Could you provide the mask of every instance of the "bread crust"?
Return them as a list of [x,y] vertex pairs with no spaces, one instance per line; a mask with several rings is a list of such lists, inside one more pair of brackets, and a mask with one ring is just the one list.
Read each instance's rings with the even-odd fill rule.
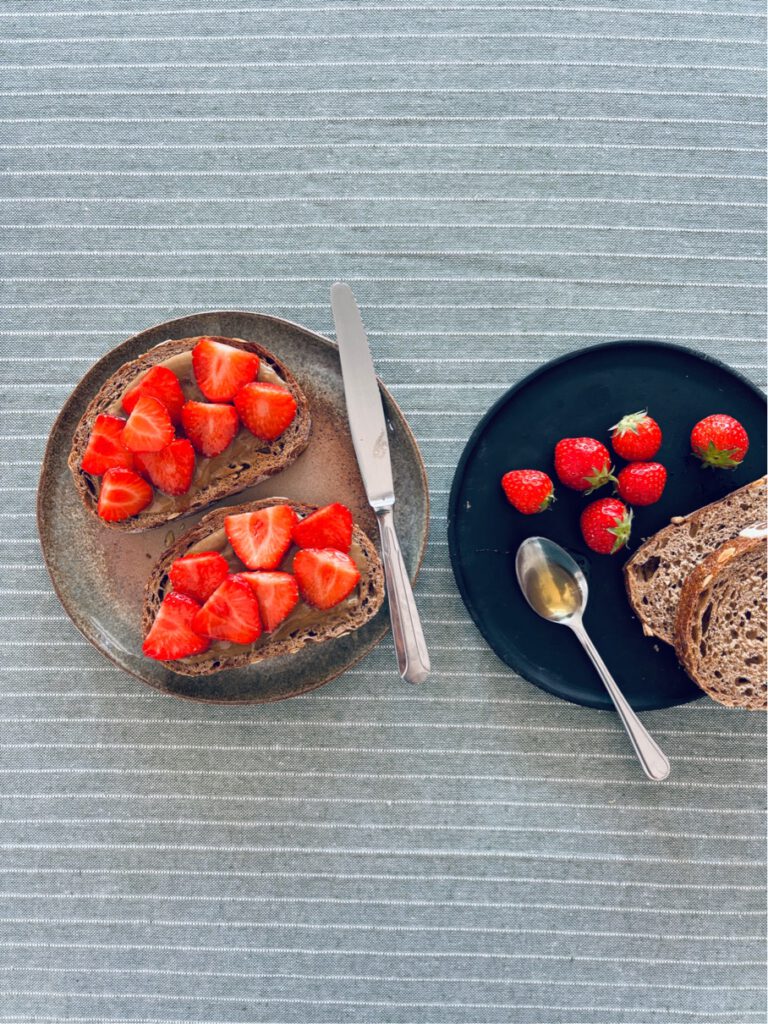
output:
[[[292,423],[282,435],[271,443],[254,438],[252,463],[213,481],[197,493],[186,508],[152,512],[146,511],[128,519],[116,522],[98,521],[106,527],[127,532],[141,532],[200,511],[215,502],[255,485],[288,467],[308,446],[311,428],[311,418],[307,399],[291,372],[275,355],[256,343],[233,338],[210,336],[216,341],[254,353],[277,373],[297,400],[297,413]],[[86,509],[96,517],[97,498],[88,475],[80,467],[96,417],[107,410],[126,391],[133,381],[150,368],[176,355],[192,350],[202,337],[198,336],[162,342],[136,359],[125,364],[107,380],[89,404],[75,431],[68,462],[76,488]]]
[[[374,544],[358,525],[353,527],[353,542],[358,544],[365,563],[360,568],[359,601],[341,617],[328,617],[327,623],[319,628],[304,627],[275,642],[268,640],[255,648],[227,657],[211,653],[199,657],[192,664],[182,659],[162,663],[169,671],[188,676],[206,676],[223,670],[239,668],[296,652],[308,643],[321,643],[347,634],[359,628],[375,616],[384,602],[385,588],[383,567]],[[187,553],[190,548],[223,527],[225,518],[230,515],[255,511],[276,505],[288,505],[303,517],[316,510],[318,506],[299,503],[283,497],[271,497],[244,504],[217,509],[208,513],[190,530],[164,551],[153,568],[146,585],[142,618],[142,636],[146,637],[169,586],[168,572],[173,561]]]
[[[675,649],[679,660],[692,679],[711,697],[727,707],[738,707],[754,710],[765,710],[768,706],[766,699],[765,679],[751,687],[751,695],[744,694],[734,687],[731,695],[725,695],[721,687],[716,688],[712,685],[706,672],[702,672],[695,630],[710,599],[714,587],[723,574],[733,570],[733,563],[749,553],[761,549],[764,555],[767,549],[765,537],[738,536],[727,541],[703,559],[689,575],[683,586],[675,620]],[[764,620],[766,613],[764,593],[760,614]]]
[[[625,586],[630,605],[638,618],[646,636],[654,636],[669,644],[674,644],[674,617],[670,620],[669,631],[652,628],[642,602],[644,591],[641,568],[647,561],[655,556],[657,551],[663,551],[668,540],[679,531],[684,530],[705,511],[710,512],[739,496],[766,487],[766,478],[762,477],[715,501],[686,515],[677,517],[642,544],[625,564],[623,569]],[[733,536],[737,535],[741,527],[734,527]]]

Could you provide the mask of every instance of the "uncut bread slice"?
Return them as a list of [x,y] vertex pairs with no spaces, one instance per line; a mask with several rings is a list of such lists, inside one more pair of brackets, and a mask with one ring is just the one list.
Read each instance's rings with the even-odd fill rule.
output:
[[726,706],[764,711],[768,705],[768,688],[766,684],[768,621],[766,594],[768,544],[763,537],[738,537],[726,542],[704,559],[688,577],[682,589],[675,624],[675,647],[680,662],[694,681],[713,699]]
[[687,577],[700,561],[724,542],[736,536],[746,527],[766,519],[766,478],[763,477],[686,516],[675,517],[669,525],[658,532],[641,546],[624,567],[625,584],[631,606],[641,622],[644,634],[656,637],[673,646],[676,613],[681,589]]
[[[238,668],[295,652],[306,645],[320,643],[351,633],[373,618],[383,603],[385,592],[383,567],[374,544],[359,526],[354,525],[350,555],[358,566],[361,578],[355,592],[335,607],[322,612],[311,609],[301,603],[273,634],[265,633],[252,645],[239,645],[216,641],[206,653],[163,663],[170,671],[189,676],[203,676],[231,668]],[[317,507],[277,496],[236,506],[225,507],[210,512],[160,556],[146,584],[142,620],[143,638],[147,635],[164,597],[171,589],[168,573],[171,565],[176,559],[193,551],[214,550],[221,552],[230,563],[231,571],[247,571],[238,561],[224,534],[224,521],[227,516],[287,504],[302,518],[315,511]],[[289,568],[290,552],[281,568]]]
[[[297,403],[297,414],[289,426],[275,441],[263,441],[250,434],[243,425],[232,443],[221,455],[207,459],[197,455],[195,473],[190,490],[182,496],[170,497],[156,490],[151,504],[139,514],[118,522],[99,521],[106,527],[127,532],[140,532],[197,512],[213,503],[250,487],[285,469],[295,461],[308,445],[311,429],[311,417],[307,399],[290,370],[272,353],[257,343],[226,337],[211,337],[215,341],[256,354],[261,362],[259,378],[279,383],[292,393]],[[101,412],[126,417],[120,402],[127,389],[153,366],[165,365],[178,375],[186,399],[205,400],[195,383],[192,365],[192,351],[202,337],[191,337],[162,342],[134,360],[125,364],[107,380],[88,406],[75,431],[68,463],[76,487],[85,508],[95,516],[100,484],[99,479],[84,472],[81,465],[95,419]]]

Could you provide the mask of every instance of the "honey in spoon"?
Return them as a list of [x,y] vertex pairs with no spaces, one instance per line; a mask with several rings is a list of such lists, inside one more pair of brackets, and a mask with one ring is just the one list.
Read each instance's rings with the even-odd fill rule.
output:
[[575,578],[565,569],[555,562],[542,559],[526,573],[525,588],[529,602],[537,613],[547,619],[558,621],[568,617],[580,609],[582,601],[582,594]]

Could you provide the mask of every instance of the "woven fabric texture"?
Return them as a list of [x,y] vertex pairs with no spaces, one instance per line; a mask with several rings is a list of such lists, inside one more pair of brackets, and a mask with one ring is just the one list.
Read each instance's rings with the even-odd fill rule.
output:
[[[466,615],[449,570],[444,517],[453,468],[474,424],[497,395],[543,361],[579,346],[620,337],[670,338],[712,352],[764,386],[764,4],[747,0],[520,2],[256,0],[5,0],[0,6],[2,284],[0,582],[0,1022],[470,1024],[750,1024],[764,1020],[765,717],[725,711],[708,700],[644,717],[674,761],[674,776],[661,787],[644,782],[615,717],[551,699],[508,671],[486,647]],[[328,288],[335,278],[350,281],[364,309],[377,366],[408,416],[425,455],[432,495],[432,539],[417,590],[435,672],[419,690],[398,681],[390,638],[346,676],[308,697],[276,706],[229,709],[186,705],[154,694],[104,661],[71,626],[52,592],[36,539],[34,494],[47,431],[67,394],[96,357],[138,329],[192,310],[235,308],[274,312],[332,335]]]

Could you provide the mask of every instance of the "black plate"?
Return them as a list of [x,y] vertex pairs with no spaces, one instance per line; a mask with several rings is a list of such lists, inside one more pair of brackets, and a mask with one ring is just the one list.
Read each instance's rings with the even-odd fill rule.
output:
[[[467,443],[454,477],[449,504],[448,541],[455,577],[467,609],[490,646],[507,665],[544,690],[576,703],[603,709],[613,706],[572,632],[542,620],[529,608],[519,589],[514,570],[514,554],[524,538],[541,533],[568,548],[588,575],[590,594],[584,623],[635,710],[659,709],[687,702],[703,695],[680,668],[670,646],[645,636],[626,599],[621,569],[632,550],[611,557],[592,554],[584,545],[578,526],[579,514],[589,499],[558,485],[553,470],[553,446],[563,436],[593,436],[608,441],[608,427],[627,413],[647,407],[663,428],[664,439],[658,458],[668,469],[668,482],[663,497],[656,505],[635,510],[632,548],[670,521],[671,516],[690,512],[763,475],[766,463],[766,412],[764,396],[754,385],[718,361],[678,345],[632,340],[593,346],[550,362],[510,389],[483,417]],[[734,471],[705,470],[689,453],[689,431],[698,420],[716,411],[732,414],[746,427],[752,444],[744,463]],[[498,482],[505,471],[515,468],[540,468],[553,475],[558,499],[550,512],[523,517],[508,505]],[[608,487],[593,497],[611,493]]]

